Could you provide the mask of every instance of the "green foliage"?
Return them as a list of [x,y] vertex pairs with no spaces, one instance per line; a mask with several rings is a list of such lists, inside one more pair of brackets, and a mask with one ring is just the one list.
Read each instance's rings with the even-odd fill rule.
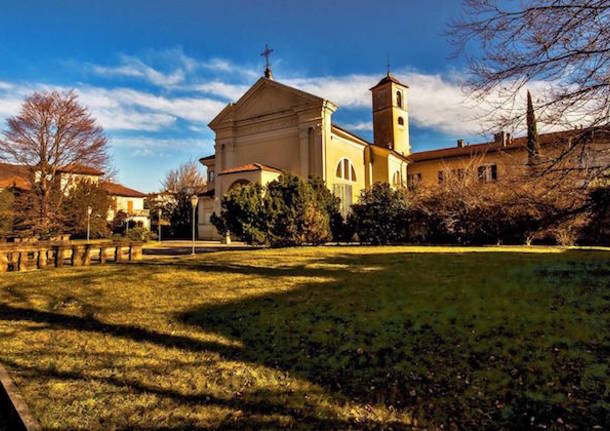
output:
[[405,194],[399,190],[394,190],[386,183],[377,183],[370,189],[362,192],[358,202],[352,206],[352,212],[350,216],[350,220],[360,241],[364,243],[375,244],[384,244],[404,242],[407,238],[408,219],[407,214],[408,204]]
[[222,236],[225,236],[228,231],[250,244],[265,242],[266,221],[265,216],[265,210],[263,194],[263,189],[259,184],[236,186],[228,192],[221,202],[221,213],[220,217],[214,213],[211,218],[211,222]]
[[[180,191],[174,194],[175,201],[171,205],[169,209],[170,214],[169,218],[170,224],[170,236],[174,238],[191,238],[192,234],[193,214],[193,208],[191,202],[192,194],[182,191]],[[197,217],[196,210],[195,212],[195,218]],[[198,223],[195,219],[195,225]]]
[[537,130],[537,125],[531,95],[529,91],[527,93],[527,141],[528,157],[529,163],[534,163],[539,156],[540,148],[539,138]]
[[0,190],[0,238],[4,238],[9,235],[13,230],[14,214],[14,201],[15,201],[13,193],[9,190]]
[[122,235],[126,230],[127,214],[122,210],[118,210],[115,214],[113,219],[111,223],[111,230],[113,234],[117,234]]
[[110,234],[107,221],[107,215],[110,204],[110,199],[105,191],[95,183],[86,181],[78,181],[70,190],[63,203],[63,226],[62,231],[69,234],[74,238],[85,238],[87,233],[87,212],[89,206],[92,210],[90,218],[90,238],[106,238]]
[[310,183],[303,181],[294,175],[283,173],[278,179],[268,183],[265,198],[265,212],[267,229],[267,238],[272,246],[293,246],[307,243],[318,244],[325,242],[331,239],[329,216],[321,205]]
[[309,181],[318,202],[319,208],[323,209],[328,214],[331,232],[333,241],[350,241],[352,238],[354,233],[350,226],[346,223],[340,211],[340,199],[333,194],[328,188],[323,180],[318,177],[309,178]]
[[139,226],[137,226],[127,232],[127,237],[130,241],[145,242],[149,241],[151,238],[151,232],[146,228]]
[[610,185],[607,184],[596,187],[589,191],[586,202],[587,212],[587,221],[581,234],[582,237],[580,242],[590,244],[610,245]]
[[220,216],[214,214],[210,219],[220,234],[224,235],[228,232],[249,243],[267,243],[273,246],[292,246],[306,244],[318,244],[331,240],[330,219],[327,208],[332,204],[327,195],[319,196],[317,192],[320,188],[315,189],[310,182],[306,182],[293,175],[283,173],[279,178],[269,183],[265,189],[255,183],[236,187],[222,199]]

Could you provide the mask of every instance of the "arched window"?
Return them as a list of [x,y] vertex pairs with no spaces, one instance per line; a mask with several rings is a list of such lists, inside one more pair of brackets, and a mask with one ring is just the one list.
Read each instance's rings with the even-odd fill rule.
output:
[[398,107],[402,108],[402,93],[400,91],[396,91],[396,103]]
[[393,176],[392,180],[392,184],[394,187],[398,187],[401,186],[401,180],[400,171],[396,171]]
[[241,187],[250,184],[250,181],[249,181],[245,179],[238,179],[232,183],[228,189],[228,191],[229,191],[237,187]]
[[357,180],[356,177],[355,169],[353,165],[349,159],[344,158],[339,161],[336,170],[336,177],[345,180],[354,182]]
[[402,117],[398,117],[398,123],[400,126],[404,126],[404,119]]

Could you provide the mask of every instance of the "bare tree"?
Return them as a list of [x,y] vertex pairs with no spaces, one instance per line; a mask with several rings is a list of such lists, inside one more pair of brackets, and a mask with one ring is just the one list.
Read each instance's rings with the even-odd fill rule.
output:
[[169,171],[162,184],[164,191],[171,194],[173,198],[164,210],[164,212],[168,213],[171,227],[170,235],[176,238],[188,238],[190,234],[192,226],[192,210],[191,197],[204,191],[206,186],[206,180],[197,162],[190,161],[183,164],[177,169]]
[[170,170],[163,181],[162,184],[164,190],[173,194],[183,193],[190,196],[191,195],[201,193],[205,188],[206,184],[206,180],[197,162],[193,161],[188,161],[176,169]]
[[8,162],[27,166],[34,186],[35,206],[37,214],[35,224],[40,231],[49,231],[58,218],[64,193],[61,189],[61,172],[81,166],[103,170],[109,161],[107,150],[107,140],[102,129],[84,107],[80,105],[74,92],[63,92],[51,91],[41,93],[37,92],[26,98],[18,115],[7,120],[8,128],[3,134],[4,138],[0,140],[0,158]]
[[[464,0],[463,15],[451,22],[447,33],[459,53],[468,57],[471,73],[467,85],[477,96],[486,97],[493,93],[502,95],[496,102],[505,108],[510,107],[525,86],[546,83],[543,94],[538,94],[543,101],[538,107],[542,122],[557,124],[565,122],[584,124],[589,127],[608,124],[610,113],[610,0],[525,0],[518,2],[499,2],[495,0]],[[519,108],[502,119],[508,122],[523,120],[524,112]]]
[[536,92],[536,114],[540,122],[556,130],[579,126],[580,133],[572,133],[561,151],[540,162],[547,165],[540,172],[566,170],[566,160],[576,161],[578,168],[589,172],[589,177],[597,177],[607,171],[610,158],[610,58],[610,0],[527,0],[508,2],[493,0],[463,0],[463,13],[449,24],[447,35],[456,48],[456,54],[465,56],[469,64],[469,74],[464,85],[474,98],[488,106],[487,124],[496,129],[504,128],[521,129],[525,122],[528,112],[524,107],[525,90],[529,88]]

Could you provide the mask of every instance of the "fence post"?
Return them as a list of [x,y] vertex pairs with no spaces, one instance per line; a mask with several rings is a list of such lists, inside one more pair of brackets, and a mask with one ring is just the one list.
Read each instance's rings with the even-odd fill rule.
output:
[[64,247],[61,245],[56,245],[54,246],[53,246],[55,265],[56,268],[60,268],[64,266],[64,255],[63,257],[64,251]]
[[48,254],[48,250],[47,246],[44,246],[44,248],[39,248],[38,250],[38,254],[37,258],[38,262],[38,267],[39,269],[43,269],[47,267]]
[[106,253],[107,247],[103,245],[100,245],[99,263],[101,264],[105,264],[106,262]]
[[8,257],[8,253],[5,249],[0,249],[0,273],[8,272],[8,263],[9,265]]
[[116,249],[115,250],[115,262],[120,262],[124,260],[123,247],[124,246],[120,243],[116,243],[118,244],[115,244]]

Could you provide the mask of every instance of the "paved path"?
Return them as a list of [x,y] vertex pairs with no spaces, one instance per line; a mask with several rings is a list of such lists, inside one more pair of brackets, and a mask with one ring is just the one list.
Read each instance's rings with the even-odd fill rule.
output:
[[[164,256],[187,255],[192,254],[192,242],[187,240],[171,240],[169,241],[162,241],[161,243],[154,241],[148,243],[144,245],[143,252],[144,256]],[[206,253],[220,251],[234,250],[255,249],[260,247],[250,246],[242,242],[233,242],[229,245],[220,243],[219,241],[195,241],[195,250],[196,254]]]

